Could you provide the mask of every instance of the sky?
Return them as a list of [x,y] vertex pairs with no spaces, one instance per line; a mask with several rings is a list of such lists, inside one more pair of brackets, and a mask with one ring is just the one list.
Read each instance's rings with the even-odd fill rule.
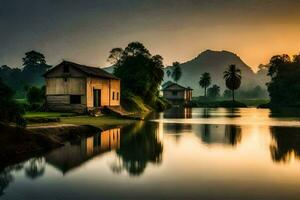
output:
[[48,63],[54,65],[64,60],[68,60],[92,66],[109,66],[107,59],[110,50],[115,47],[125,47],[129,42],[140,41],[149,49],[152,54],[160,54],[164,59],[164,64],[168,65],[175,61],[184,62],[190,60],[206,49],[217,50],[225,50],[234,52],[255,71],[260,63],[266,64],[272,55],[286,53],[290,55],[298,54],[300,50],[300,0],[294,0],[163,0],[32,0],[0,0],[0,65],[7,65],[13,67],[21,67],[25,51],[35,50],[44,54]]

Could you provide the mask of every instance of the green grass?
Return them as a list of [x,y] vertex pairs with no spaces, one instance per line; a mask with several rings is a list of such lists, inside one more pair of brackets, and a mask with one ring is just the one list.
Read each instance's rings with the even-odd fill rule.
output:
[[26,112],[24,116],[24,118],[52,118],[61,117],[74,116],[74,113],[70,113],[54,112]]
[[104,129],[116,126],[127,125],[135,122],[137,120],[127,119],[109,115],[104,115],[102,116],[97,117],[87,116],[82,116],[66,117],[62,117],[60,123],[65,124],[85,125],[91,125],[100,128]]
[[105,115],[97,117],[90,116],[86,115],[74,115],[74,113],[49,112],[28,112],[23,116],[28,119],[35,118],[60,118],[60,122],[40,123],[29,123],[30,126],[38,126],[57,125],[64,124],[85,125],[91,125],[99,128],[106,129],[111,127],[127,125],[132,123],[136,121],[137,120],[129,119],[125,119],[120,117],[109,115]]

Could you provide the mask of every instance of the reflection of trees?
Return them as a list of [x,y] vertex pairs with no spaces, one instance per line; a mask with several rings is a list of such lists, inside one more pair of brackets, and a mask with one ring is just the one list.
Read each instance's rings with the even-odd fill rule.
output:
[[293,154],[296,158],[300,159],[300,128],[292,127],[272,127],[271,129],[271,133],[274,140],[274,143],[270,145],[270,150],[273,162],[289,162]]
[[[143,123],[143,126],[139,126],[138,130],[135,125],[129,126],[121,130],[123,134],[121,138],[120,147],[117,151],[118,157],[120,155],[122,168],[129,172],[132,175],[141,175],[145,169],[148,163],[161,163],[162,159],[163,146],[161,142],[158,138],[157,132],[158,128],[157,124],[153,123]],[[121,170],[115,165],[113,166],[114,171],[118,172]],[[140,125],[140,123],[137,124]]]
[[225,128],[225,136],[228,140],[230,144],[234,146],[238,144],[241,140],[241,129],[238,127],[234,125],[227,125]]
[[233,125],[212,125],[204,124],[206,125],[201,125],[201,137],[202,141],[208,144],[227,144],[234,146],[238,144],[241,140],[241,131],[240,127]]
[[13,175],[11,174],[15,171],[18,171],[22,169],[23,168],[23,164],[19,164],[15,165],[7,167],[0,172],[0,198],[3,194],[4,196],[4,191],[14,179]]
[[40,157],[36,158],[33,158],[28,161],[29,162],[25,164],[25,174],[28,178],[35,179],[43,175],[45,171],[45,165],[46,163],[44,158]]

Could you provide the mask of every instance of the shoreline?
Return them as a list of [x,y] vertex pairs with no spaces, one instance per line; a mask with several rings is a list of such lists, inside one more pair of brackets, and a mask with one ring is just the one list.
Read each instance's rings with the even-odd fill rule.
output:
[[62,117],[60,118],[59,122],[31,123],[26,128],[22,128],[2,123],[0,123],[0,132],[2,133],[0,136],[0,170],[1,170],[10,165],[24,161],[32,157],[44,155],[45,153],[63,146],[68,142],[79,140],[110,128],[125,126],[133,123],[137,121],[136,119],[125,119],[125,118],[108,115],[104,115],[99,117],[82,116]]

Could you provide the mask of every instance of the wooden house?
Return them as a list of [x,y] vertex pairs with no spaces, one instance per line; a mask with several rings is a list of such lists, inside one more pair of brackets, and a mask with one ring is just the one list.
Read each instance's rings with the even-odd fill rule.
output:
[[46,80],[46,98],[48,109],[54,111],[68,111],[81,113],[106,106],[120,106],[120,79],[109,73],[99,68],[82,65],[66,61],[64,61],[45,73],[44,76]]
[[165,98],[173,104],[176,105],[181,105],[190,101],[191,101],[192,97],[192,89],[188,87],[185,87],[173,82],[169,81],[162,85],[162,87],[163,97]]

